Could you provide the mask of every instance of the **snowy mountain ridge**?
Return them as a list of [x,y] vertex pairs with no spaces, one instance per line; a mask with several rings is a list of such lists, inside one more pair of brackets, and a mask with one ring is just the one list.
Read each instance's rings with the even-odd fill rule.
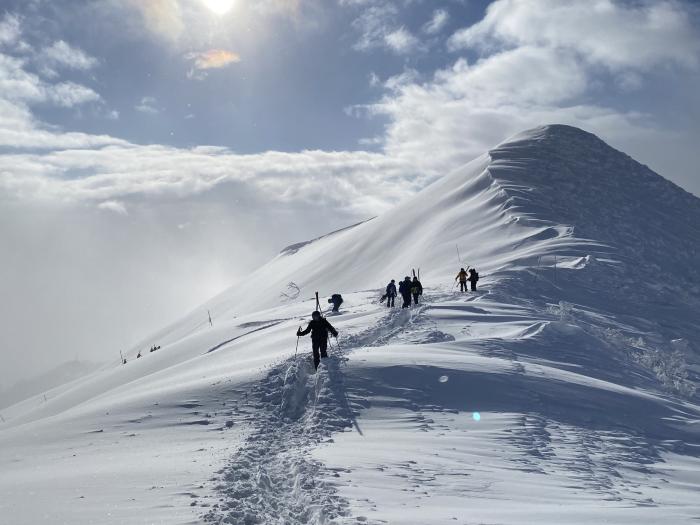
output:
[[[0,503],[0,517],[12,514],[16,524],[48,517],[54,521],[88,520],[119,523],[227,522],[232,523],[589,523],[597,519],[617,523],[692,523],[700,514],[700,407],[697,393],[700,298],[700,201],[582,129],[554,125],[523,132],[438,181],[384,215],[287,250],[252,275],[150,339],[163,348],[136,361],[134,347],[125,366],[116,364],[48,393],[47,400],[30,399],[2,412],[6,421],[0,425],[0,489],[12,497]],[[339,291],[346,299],[340,315],[328,317],[342,335],[316,375],[308,367],[308,340],[302,340],[295,357],[295,329],[309,318],[315,290],[326,296]],[[426,290],[422,304],[409,310],[389,309],[376,302],[388,280],[401,278],[418,267]],[[474,265],[482,276],[478,293],[459,294],[453,284],[459,266]],[[35,505],[27,505],[27,492],[34,492]]]

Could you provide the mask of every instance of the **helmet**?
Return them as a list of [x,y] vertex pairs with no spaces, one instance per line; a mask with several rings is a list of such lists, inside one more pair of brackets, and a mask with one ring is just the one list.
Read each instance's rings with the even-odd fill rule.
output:
[[316,319],[321,317],[321,313],[318,311],[314,311],[312,314],[312,318]]
[[391,283],[395,283],[395,280],[393,279],[392,278]]
[[464,268],[461,268],[460,271],[463,272],[465,271]]
[[410,282],[410,276],[405,276],[405,279],[403,280],[409,280]]

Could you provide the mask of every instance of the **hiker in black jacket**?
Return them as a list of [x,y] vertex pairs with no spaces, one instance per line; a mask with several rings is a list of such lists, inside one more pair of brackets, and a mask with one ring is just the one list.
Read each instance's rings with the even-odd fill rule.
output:
[[402,308],[409,308],[411,305],[411,291],[412,285],[410,277],[406,276],[404,280],[400,282],[399,287],[399,292],[402,296],[403,300]]
[[418,305],[419,300],[419,296],[421,296],[423,292],[423,288],[421,283],[415,275],[411,284],[411,293],[413,296],[414,305]]
[[328,300],[328,302],[333,304],[332,312],[339,312],[339,309],[341,305],[344,301],[341,295],[342,294],[333,294]]
[[476,284],[479,279],[479,275],[477,271],[473,268],[472,267],[469,271],[469,276],[468,280],[470,281],[471,287],[471,291],[477,291],[477,289]]
[[321,315],[319,311],[312,312],[312,319],[305,330],[298,329],[297,336],[303,336],[311,332],[312,346],[315,368],[317,369],[320,362],[320,358],[327,358],[328,335],[329,331],[336,338],[338,334],[337,330],[325,319]]
[[393,278],[390,283],[387,285],[386,289],[387,307],[394,307],[395,303],[395,298],[397,295],[397,289]]

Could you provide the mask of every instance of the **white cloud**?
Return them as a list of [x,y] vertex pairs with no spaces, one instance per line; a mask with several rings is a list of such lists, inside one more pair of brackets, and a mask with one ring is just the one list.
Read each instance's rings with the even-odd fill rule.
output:
[[46,99],[58,106],[67,108],[72,107],[90,102],[95,102],[101,100],[101,97],[93,90],[82,85],[72,82],[63,82],[53,85],[46,89]]
[[17,16],[7,13],[0,22],[0,45],[14,44],[18,41],[21,34],[20,20]]
[[449,20],[449,14],[447,10],[443,9],[436,9],[433,13],[432,19],[423,26],[423,31],[430,35],[434,35],[440,33],[443,29]]
[[63,107],[72,107],[77,105],[100,100],[100,96],[90,88],[72,82],[48,83],[41,79],[36,75],[25,70],[25,60],[0,53],[0,99],[30,104],[43,103],[51,103]]
[[158,114],[160,111],[156,106],[157,101],[154,97],[146,96],[141,99],[140,103],[135,106],[135,109],[140,112],[152,115]]
[[352,47],[356,50],[365,52],[377,49],[382,49],[398,55],[404,55],[424,50],[426,45],[404,25],[399,23],[401,12],[395,3],[384,0],[341,0],[339,5],[352,6],[360,6],[361,11],[358,17],[353,20],[352,27],[359,35],[358,39]]
[[87,70],[95,67],[98,63],[97,59],[89,55],[80,49],[69,45],[64,40],[59,40],[50,46],[42,51],[42,56],[45,61],[52,65],[56,65],[78,70]]
[[687,11],[677,2],[665,0],[628,3],[599,0],[588,2],[573,0],[498,0],[489,6],[486,16],[481,22],[457,32],[450,38],[449,45],[452,50],[475,47],[488,50],[500,45],[515,46],[540,46],[575,50],[587,61],[614,69],[626,68],[647,69],[672,63],[693,67],[698,67],[700,41]]
[[120,201],[114,200],[110,200],[106,201],[103,201],[96,206],[100,209],[107,210],[116,213],[116,214],[125,216],[129,214],[124,203]]
[[417,50],[420,46],[420,41],[409,31],[405,27],[401,27],[384,35],[384,40],[387,47],[394,52],[398,54],[407,54]]
[[394,24],[394,20],[398,14],[396,7],[391,4],[371,5],[363,11],[361,15],[352,22],[352,25],[360,34],[358,41],[353,45],[354,49],[361,51],[366,51],[387,45],[386,44],[385,36],[393,30],[389,28]]

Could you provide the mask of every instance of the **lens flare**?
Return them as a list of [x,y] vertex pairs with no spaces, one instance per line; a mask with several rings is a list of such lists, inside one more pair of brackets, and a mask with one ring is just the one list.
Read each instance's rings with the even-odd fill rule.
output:
[[481,418],[481,416],[479,412],[473,412],[472,416],[473,420],[479,422]]
[[234,6],[235,0],[202,0],[205,6],[213,12],[218,15],[222,15],[228,12]]
[[440,376],[438,380],[439,380],[440,383],[445,383],[449,380],[448,376],[444,375],[442,376]]

